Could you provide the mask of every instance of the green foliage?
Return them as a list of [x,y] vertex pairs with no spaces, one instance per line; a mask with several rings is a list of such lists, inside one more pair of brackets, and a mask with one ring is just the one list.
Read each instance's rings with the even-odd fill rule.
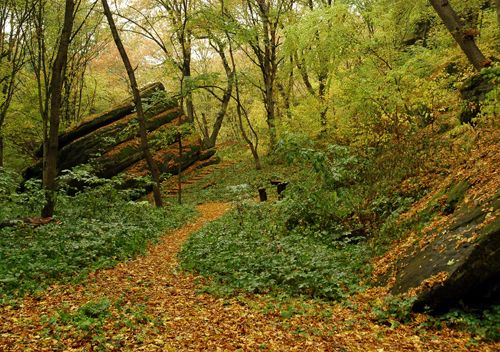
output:
[[19,175],[10,169],[0,168],[0,203],[1,207],[0,218],[0,222],[8,220],[12,220],[20,217],[27,216],[39,210],[43,202],[44,196],[41,186],[40,180],[30,180],[25,183],[26,192],[21,193],[15,192],[19,184]]
[[[340,145],[332,144],[325,146],[319,146],[304,134],[284,133],[278,142],[274,156],[275,160],[284,160],[290,165],[294,164],[302,168],[312,168],[316,175],[321,177],[321,180],[326,188],[333,189],[355,182],[359,168],[360,160],[352,154],[348,147]],[[308,169],[304,171],[308,174]]]
[[93,348],[99,351],[106,351],[112,346],[119,348],[123,346],[122,336],[109,336],[105,325],[112,323],[118,328],[135,329],[145,324],[163,324],[158,320],[154,320],[146,311],[146,307],[142,304],[135,305],[128,302],[124,302],[122,297],[112,303],[107,297],[102,297],[88,302],[77,308],[64,307],[51,316],[42,315],[41,319],[44,326],[43,334],[48,337],[54,338],[60,340],[76,334],[81,340],[90,342]]
[[[128,200],[129,194],[115,190],[113,183],[117,181],[93,180],[102,183],[102,185],[77,194],[73,198],[62,193],[58,195],[57,211],[55,215],[56,221],[40,227],[22,225],[0,229],[0,296],[19,295],[41,289],[55,281],[79,280],[89,272],[98,268],[108,267],[144,252],[148,243],[156,241],[168,229],[174,228],[182,224],[194,214],[191,207],[169,206],[168,208],[158,209],[154,208],[148,202],[133,202]],[[2,177],[2,190],[0,191],[0,205],[2,209],[0,221],[34,214],[33,211],[38,211],[44,197],[38,186],[24,193],[14,193],[11,186],[4,187],[4,183],[10,184],[6,177]],[[11,192],[5,195],[7,191],[11,187]]]
[[368,250],[364,244],[351,244],[347,241],[334,241],[332,237],[309,228],[287,230],[285,224],[286,218],[283,214],[283,206],[280,202],[273,204],[263,204],[242,206],[192,236],[180,252],[181,264],[184,269],[197,272],[213,279],[210,291],[220,293],[229,293],[240,290],[256,292],[282,291],[292,295],[307,295],[328,299],[340,299],[347,294],[360,289],[359,281],[368,268],[366,263]]
[[[500,306],[494,305],[486,309],[472,311],[468,312],[463,310],[455,309],[441,315],[435,316],[428,316],[426,320],[418,325],[421,328],[431,328],[438,329],[444,326],[466,330],[472,334],[477,338],[489,341],[500,341],[500,333],[499,329],[500,323]],[[372,304],[372,312],[377,321],[395,328],[402,323],[409,323],[413,320],[412,309],[415,298],[406,298],[398,296],[389,295],[382,300],[377,301]]]
[[372,307],[372,312],[378,322],[388,325],[392,327],[396,327],[402,323],[406,323],[410,322],[412,317],[411,311],[415,298],[405,298],[398,296],[388,295],[382,300],[374,303]]
[[453,310],[441,316],[432,318],[426,324],[433,327],[440,327],[443,323],[449,326],[466,330],[481,339],[492,341],[500,341],[500,305],[494,305],[487,309],[475,312],[466,312],[459,310]]
[[80,307],[75,311],[71,311],[67,309],[61,309],[52,317],[42,316],[42,320],[45,325],[44,334],[49,335],[58,339],[64,336],[67,331],[72,327],[76,328],[85,340],[90,340],[99,350],[103,345],[105,340],[104,333],[104,326],[107,320],[111,315],[110,311],[111,303],[106,297],[102,299],[88,302]]

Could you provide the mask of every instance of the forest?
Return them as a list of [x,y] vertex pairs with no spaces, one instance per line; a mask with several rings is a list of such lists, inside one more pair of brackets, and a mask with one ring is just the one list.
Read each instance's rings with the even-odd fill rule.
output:
[[500,351],[500,114],[499,99],[500,0],[0,0],[0,350],[9,351]]

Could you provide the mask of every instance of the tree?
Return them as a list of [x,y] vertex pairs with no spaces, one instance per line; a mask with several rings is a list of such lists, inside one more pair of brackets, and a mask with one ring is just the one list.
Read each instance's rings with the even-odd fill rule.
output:
[[52,75],[50,83],[50,104],[49,127],[47,145],[44,151],[43,184],[45,192],[46,202],[42,210],[42,217],[52,217],[55,209],[55,198],[57,169],[59,130],[60,114],[63,82],[64,80],[64,73],[67,65],[68,51],[70,44],[75,16],[75,0],[65,0],[64,20],[56,56],[52,68]]
[[106,0],[102,0],[102,5],[116,46],[119,52],[128,75],[137,113],[139,124],[139,131],[142,150],[153,179],[153,193],[156,206],[159,207],[163,206],[160,187],[160,174],[157,166],[153,159],[149,149],[147,131],[143,108],[139,89],[137,83],[134,71],[120,37],[117,29],[109,6]]
[[[224,8],[224,2],[213,4],[209,2],[203,4],[193,0],[152,0],[144,3],[140,6],[129,6],[126,11],[119,12],[119,16],[127,21],[123,29],[140,35],[155,43],[161,51],[163,65],[167,70],[172,68],[178,73],[178,79],[173,83],[180,86],[181,105],[183,105],[189,122],[197,123],[202,135],[204,146],[208,148],[214,147],[227,112],[234,83],[234,78],[227,60],[227,44],[221,29],[221,20],[218,7]],[[192,60],[192,46],[197,48],[197,60]],[[219,78],[220,72],[225,75],[224,88]],[[221,68],[215,58],[220,58]],[[214,116],[210,116],[210,111],[214,111]]]
[[245,27],[247,43],[251,47],[252,54],[246,51],[247,56],[257,65],[261,73],[262,85],[260,88],[266,112],[266,120],[269,131],[269,144],[271,153],[274,149],[277,141],[276,120],[276,101],[275,92],[278,67],[282,60],[278,55],[278,48],[282,43],[282,39],[279,33],[283,15],[291,9],[293,1],[284,0],[246,0],[245,5],[247,9],[247,29]]
[[307,10],[294,24],[287,26],[285,47],[290,60],[297,68],[307,93],[316,100],[319,110],[319,120],[322,133],[326,132],[328,123],[327,117],[329,105],[331,104],[329,97],[331,81],[341,62],[345,62],[352,56],[351,52],[354,47],[355,25],[348,7],[343,4],[334,5],[328,4],[315,8],[311,1]]
[[95,94],[95,89],[91,89],[89,93],[85,96],[88,79],[86,74],[89,68],[90,64],[106,46],[107,40],[100,40],[99,33],[102,29],[102,24],[103,15],[93,10],[99,1],[95,1],[85,6],[81,6],[83,10],[78,12],[75,21],[79,20],[81,21],[79,30],[73,36],[68,55],[68,61],[63,88],[63,103],[61,121],[65,127],[79,122],[91,107]]
[[[194,122],[195,111],[191,89],[185,89],[190,86],[192,66],[192,43],[193,39],[192,26],[192,14],[195,4],[195,0],[152,0],[139,8],[132,5],[127,6],[128,13],[123,13],[118,10],[118,16],[124,18],[128,23],[133,25],[133,29],[127,26],[125,30],[141,35],[157,44],[163,53],[165,62],[173,63],[179,73],[179,84],[180,88],[181,104],[185,109],[189,122]],[[169,33],[165,33],[161,30],[166,26]],[[166,36],[170,40],[164,40]]]
[[4,163],[4,139],[2,129],[18,83],[18,74],[22,69],[26,61],[26,48],[23,40],[27,22],[33,11],[34,7],[33,2],[29,0],[20,1],[6,0],[0,4],[0,168]]
[[[232,47],[231,40],[229,40],[230,60],[231,58],[232,71],[234,76],[235,92],[236,109],[238,118],[238,126],[240,130],[242,136],[245,141],[249,147],[253,156],[256,170],[261,170],[262,168],[258,151],[259,138],[249,118],[248,114],[241,101],[240,86],[237,74],[236,64]],[[248,127],[248,133],[245,127],[245,122]],[[229,33],[228,36],[229,39]]]
[[[233,87],[235,83],[235,72],[229,63],[228,57],[225,51],[230,51],[231,39],[229,35],[226,21],[227,15],[223,1],[221,0],[217,6],[208,6],[202,10],[197,18],[198,27],[196,27],[195,38],[201,42],[205,42],[208,49],[213,49],[207,55],[207,61],[211,63],[211,66],[215,66],[214,53],[218,55],[225,77],[225,87],[221,87],[218,83],[219,72],[215,69],[211,72],[206,69],[193,82],[193,90],[203,89],[218,102],[212,105],[219,105],[211,126],[206,113],[201,110],[201,119],[195,114],[196,121],[202,134],[205,147],[210,148],[215,147],[216,143],[218,137],[232,97]],[[222,92],[221,96],[216,92]],[[202,79],[207,76],[206,80]]]
[[446,27],[476,70],[479,70],[490,65],[491,61],[485,57],[476,44],[474,38],[478,33],[473,29],[466,28],[459,17],[454,10],[448,0],[429,0],[430,3],[444,23]]

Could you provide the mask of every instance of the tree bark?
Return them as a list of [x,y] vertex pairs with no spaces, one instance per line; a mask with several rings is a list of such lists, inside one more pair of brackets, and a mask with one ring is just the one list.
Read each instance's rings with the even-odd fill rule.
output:
[[160,188],[160,175],[156,163],[155,163],[149,150],[147,132],[141,98],[136,79],[135,74],[114,22],[110,8],[106,0],[102,0],[104,11],[106,17],[116,46],[119,52],[128,75],[135,103],[139,125],[139,130],[142,150],[152,176],[154,184],[153,187],[153,193],[156,206],[160,207],[163,205]]
[[497,24],[500,28],[500,0],[496,0],[496,8],[497,20]]
[[58,142],[59,127],[63,77],[66,65],[74,20],[74,16],[75,4],[74,0],[66,0],[65,7],[64,21],[59,44],[57,55],[52,68],[52,76],[50,84],[50,107],[49,122],[50,122],[46,152],[44,156],[45,161],[44,165],[43,180],[46,202],[42,210],[42,217],[46,218],[53,216],[55,205],[56,182],[57,170]]
[[[191,78],[191,57],[190,44],[187,49],[187,43],[182,43],[183,47],[183,66],[182,70],[183,74],[183,81]],[[185,105],[186,103],[186,113],[188,120],[188,122],[193,123],[194,121],[194,110],[193,95],[190,87],[189,90],[186,94]]]
[[207,142],[208,142],[206,146],[209,148],[215,147],[218,136],[220,131],[231,99],[234,81],[234,72],[232,71],[226,56],[224,52],[223,44],[217,41],[217,45],[211,45],[218,53],[221,59],[226,75],[227,83],[223,96],[221,100],[221,105],[216,117],[213,127],[212,132]]
[[180,132],[178,135],[178,154],[179,152],[178,158],[179,156],[178,167],[178,204],[182,204],[182,155],[183,153],[182,136]]
[[474,36],[467,33],[462,22],[452,7],[448,0],[429,0],[429,1],[441,19],[470,62],[478,71],[490,65],[491,61],[485,57],[481,51],[477,46],[474,39]]
[[[259,142],[258,135],[253,127],[249,118],[241,103],[240,95],[239,82],[238,78],[237,73],[236,65],[234,57],[233,50],[231,43],[230,35],[226,32],[229,44],[229,51],[233,75],[234,81],[235,92],[236,96],[235,98],[237,106],[236,106],[238,121],[239,128],[243,138],[249,147],[251,151],[252,155],[254,159],[256,170],[261,170],[262,168],[258,151],[258,144]],[[243,122],[243,115],[244,115],[250,131],[254,138],[254,142],[250,137],[245,130]]]
[[270,11],[269,4],[262,0],[257,0],[261,12],[263,36],[264,50],[261,63],[264,82],[264,99],[266,111],[266,121],[268,125],[270,140],[270,152],[274,151],[277,142],[276,131],[275,113],[274,80],[276,71],[275,70],[275,44],[272,39],[274,35],[274,29],[269,20]]
[[2,135],[0,133],[0,167],[1,169],[4,165],[4,139]]

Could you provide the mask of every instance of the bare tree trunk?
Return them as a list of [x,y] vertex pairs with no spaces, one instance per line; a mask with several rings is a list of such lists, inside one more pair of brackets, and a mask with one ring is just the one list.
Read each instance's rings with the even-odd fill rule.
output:
[[43,174],[43,182],[45,193],[46,202],[42,212],[42,217],[52,217],[54,212],[55,204],[58,148],[58,140],[62,91],[63,77],[66,65],[74,20],[74,14],[75,4],[74,0],[66,0],[64,19],[57,55],[52,68],[52,76],[50,84],[50,111],[49,118],[50,124],[48,133],[48,137]]
[[[230,37],[226,31],[226,33],[229,43],[229,51],[232,68],[233,75],[234,79],[235,93],[236,95],[235,99],[237,104],[237,111],[239,128],[243,138],[249,147],[253,156],[256,170],[261,170],[262,168],[258,151],[258,141],[259,143],[258,135],[253,127],[249,118],[241,103],[240,95],[239,84],[234,56]],[[245,130],[243,122],[243,114],[248,125],[250,131],[254,137],[254,142],[250,137]]]
[[182,135],[179,131],[178,138],[178,150],[179,154],[178,169],[178,204],[182,204],[182,155],[183,151],[182,140]]
[[119,52],[128,75],[135,103],[139,125],[139,131],[142,150],[153,179],[153,193],[156,206],[160,207],[163,205],[160,188],[160,174],[156,164],[153,159],[149,149],[147,132],[143,108],[141,98],[136,79],[135,74],[114,22],[107,0],[102,0],[105,15],[107,19],[116,46]]
[[323,74],[319,75],[319,81],[318,96],[320,104],[320,118],[321,130],[321,134],[325,134],[327,131],[327,114],[328,108],[326,100],[326,91],[327,89],[326,84],[327,78],[327,74]]
[[207,142],[207,147],[211,148],[215,146],[220,131],[222,126],[223,121],[227,111],[231,97],[234,81],[234,73],[231,68],[224,52],[224,48],[222,44],[218,41],[214,39],[216,42],[216,44],[210,44],[216,50],[220,57],[225,71],[227,80],[227,84],[222,98],[220,99],[221,105],[216,117],[213,127],[212,132]]
[[485,57],[477,46],[475,42],[473,33],[467,33],[466,29],[458,16],[447,0],[429,0],[429,1],[453,37],[476,70],[480,70],[485,67],[490,65],[491,61]]
[[2,135],[0,133],[0,167],[1,169],[4,165],[4,139]]
[[[191,78],[191,50],[190,43],[187,43],[182,40],[183,62],[182,66],[183,80],[184,81]],[[190,89],[186,94],[185,102],[186,106],[186,113],[189,123],[194,123],[194,110],[193,95]]]

